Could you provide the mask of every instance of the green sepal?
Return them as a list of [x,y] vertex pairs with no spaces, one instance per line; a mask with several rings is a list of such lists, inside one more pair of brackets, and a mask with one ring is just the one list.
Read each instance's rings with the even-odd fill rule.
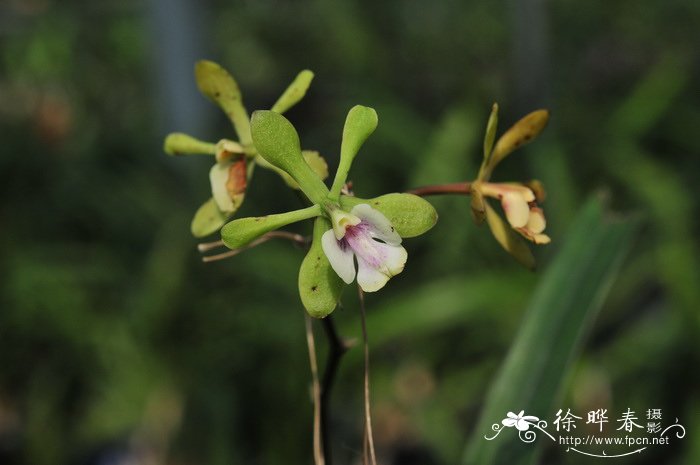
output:
[[[316,151],[303,150],[302,154],[306,162],[322,181],[328,177],[329,172],[327,163],[323,157]],[[262,167],[273,171],[279,174],[288,187],[296,190],[300,189],[298,184],[289,174],[266,161],[263,157],[258,156],[256,159],[256,163]]]
[[289,174],[298,184],[307,197],[315,204],[322,204],[328,195],[328,189],[303,157],[297,132],[292,124],[284,116],[272,111],[262,110],[254,112],[251,125],[253,141],[258,152],[266,161]]
[[512,229],[510,225],[500,217],[487,202],[484,202],[487,223],[494,237],[503,248],[507,252],[521,264],[532,271],[536,264],[535,259],[530,249],[523,238]]
[[518,121],[501,136],[495,144],[485,168],[480,174],[479,180],[488,180],[494,168],[508,155],[518,148],[530,142],[536,138],[547,125],[549,118],[549,114],[548,110],[541,109],[532,112],[522,118]]
[[488,120],[485,132],[483,146],[483,158],[478,178],[480,179],[486,168],[489,162],[493,147],[497,130],[498,116],[498,103],[493,103],[492,110]]
[[331,228],[330,222],[325,217],[317,217],[314,223],[313,238],[309,251],[301,264],[298,283],[302,303],[309,315],[316,318],[323,318],[330,314],[336,307],[345,284],[338,276],[332,268],[322,248],[321,238],[323,234]]
[[299,102],[305,95],[314,77],[314,73],[309,70],[302,70],[297,76],[291,84],[287,88],[272,107],[270,110],[282,114]]
[[212,197],[202,204],[196,212],[191,223],[191,231],[194,237],[200,238],[207,236],[219,230],[226,222],[230,216],[220,211],[216,203]]
[[471,200],[470,205],[473,218],[476,224],[482,224],[486,217],[485,208],[485,200],[483,196],[480,191],[476,189],[471,189]]
[[344,126],[339,165],[330,192],[329,198],[332,200],[337,200],[346,181],[351,166],[354,159],[362,145],[366,140],[376,129],[378,122],[378,117],[376,112],[373,108],[356,105],[348,113]]
[[221,231],[221,236],[223,241],[226,246],[232,249],[243,247],[259,237],[271,231],[275,230],[292,223],[315,217],[321,214],[321,207],[317,205],[313,205],[304,209],[278,214],[256,217],[241,218],[230,222],[223,227]]
[[340,196],[340,205],[344,210],[349,211],[356,205],[365,203],[382,213],[390,222],[398,234],[404,238],[416,237],[423,234],[429,230],[436,224],[438,217],[436,210],[428,201],[416,195],[405,193],[390,193],[371,199],[363,199],[351,196]]
[[224,111],[231,121],[238,135],[239,139],[243,145],[247,145],[251,143],[250,131],[250,123],[248,114],[243,104],[241,93],[238,84],[230,74],[222,67],[214,62],[206,60],[201,60],[196,63],[195,68],[195,76],[198,87],[202,94],[217,104]]
[[194,154],[213,155],[216,153],[216,144],[202,141],[184,133],[171,133],[166,136],[163,148],[166,154],[177,156]]

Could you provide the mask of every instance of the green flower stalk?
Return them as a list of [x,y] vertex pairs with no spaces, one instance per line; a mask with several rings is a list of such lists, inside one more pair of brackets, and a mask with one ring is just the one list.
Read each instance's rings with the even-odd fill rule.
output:
[[[198,154],[214,156],[215,162],[209,173],[212,196],[197,211],[191,223],[191,231],[196,238],[206,236],[221,228],[225,223],[240,207],[244,200],[246,191],[256,165],[277,172],[289,186],[295,189],[299,188],[295,181],[284,171],[269,163],[258,154],[252,140],[250,120],[237,83],[226,70],[214,62],[203,60],[195,64],[195,75],[198,87],[202,94],[220,107],[231,121],[238,136],[239,141],[223,139],[216,143],[205,142],[183,133],[172,133],[167,136],[164,143],[164,151],[171,155],[183,155]],[[283,113],[300,101],[304,96],[314,76],[310,70],[302,70],[272,107],[272,112]],[[303,151],[302,155],[314,172],[323,180],[328,176],[328,169],[325,161],[316,151]]]
[[357,105],[349,111],[346,119],[341,146],[339,166],[330,190],[302,154],[298,135],[294,127],[285,117],[274,111],[255,111],[251,123],[252,139],[258,154],[271,165],[287,173],[313,205],[306,208],[280,214],[234,220],[223,227],[221,233],[224,244],[231,249],[237,249],[245,246],[266,233],[296,222],[314,218],[313,238],[308,252],[301,265],[299,276],[299,291],[303,305],[311,316],[322,318],[331,313],[335,308],[345,285],[356,281],[365,292],[373,292],[383,288],[390,278],[400,273],[404,268],[408,254],[401,244],[403,238],[418,236],[432,228],[437,220],[437,213],[427,201],[415,195],[403,193],[388,194],[372,199],[363,199],[341,193],[353,161],[365,141],[377,127],[378,119],[374,109]]

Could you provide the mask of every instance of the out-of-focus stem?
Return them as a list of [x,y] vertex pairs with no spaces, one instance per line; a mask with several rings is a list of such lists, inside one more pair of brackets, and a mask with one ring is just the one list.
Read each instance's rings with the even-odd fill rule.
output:
[[350,345],[340,337],[331,314],[325,318],[321,320],[328,341],[329,351],[325,366],[321,387],[321,433],[324,450],[326,465],[332,465],[332,460],[330,434],[331,429],[330,422],[330,404],[332,389],[340,363],[343,354],[349,349]]

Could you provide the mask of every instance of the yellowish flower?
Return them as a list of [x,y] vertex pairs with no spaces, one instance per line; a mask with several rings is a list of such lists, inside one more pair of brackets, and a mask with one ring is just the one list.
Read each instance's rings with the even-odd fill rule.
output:
[[[484,141],[484,157],[476,180],[472,182],[470,188],[472,213],[478,224],[486,220],[494,236],[501,246],[515,258],[529,268],[534,267],[534,258],[531,252],[513,232],[517,232],[523,237],[536,244],[547,244],[552,240],[544,233],[546,222],[543,211],[536,202],[544,200],[544,190],[538,180],[528,184],[518,183],[492,183],[490,179],[495,167],[507,156],[519,147],[533,140],[545,127],[549,118],[548,110],[538,110],[530,113],[518,121],[495,142],[498,114],[498,105],[494,104],[487,126]],[[496,199],[500,202],[506,217],[507,225],[488,203],[488,198]]]

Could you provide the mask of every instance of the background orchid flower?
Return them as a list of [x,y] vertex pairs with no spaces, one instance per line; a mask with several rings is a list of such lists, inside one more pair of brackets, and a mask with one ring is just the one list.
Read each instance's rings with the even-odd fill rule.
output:
[[[222,109],[231,121],[240,141],[222,139],[217,144],[201,141],[184,133],[172,133],[167,136],[164,143],[165,152],[172,155],[202,154],[215,156],[215,163],[212,167],[209,174],[212,196],[197,210],[191,224],[191,229],[194,236],[201,237],[211,234],[220,228],[242,205],[247,187],[256,165],[276,171],[291,188],[298,189],[298,185],[288,174],[267,162],[258,155],[252,142],[249,116],[244,106],[239,86],[231,75],[219,65],[210,61],[202,60],[195,64],[195,76],[199,90]],[[302,70],[272,107],[272,111],[283,113],[301,100],[304,96],[314,76],[310,70]],[[303,151],[303,157],[312,168],[323,180],[329,174],[325,160],[316,151]]]
[[[551,239],[543,232],[546,226],[546,222],[543,211],[536,203],[544,199],[544,190],[538,181],[534,181],[529,184],[519,183],[492,183],[490,179],[494,169],[503,159],[519,147],[533,140],[545,127],[549,118],[548,110],[538,110],[530,113],[517,122],[501,136],[494,146],[498,116],[498,105],[494,104],[488,121],[484,139],[484,157],[477,177],[471,184],[470,193],[472,197],[471,206],[473,217],[478,224],[486,220],[492,233],[501,246],[522,264],[529,268],[534,268],[535,261],[531,251],[520,238],[522,237],[536,244],[547,244]],[[498,199],[505,213],[507,224],[488,203],[488,198]]]
[[[402,238],[418,236],[431,228],[437,220],[437,213],[427,201],[415,195],[400,193],[387,194],[371,199],[363,199],[341,193],[353,161],[361,146],[377,126],[378,120],[374,109],[357,105],[350,110],[345,121],[338,168],[331,189],[327,187],[302,154],[298,135],[292,124],[283,116],[273,111],[255,111],[251,124],[253,141],[257,151],[268,163],[287,173],[298,185],[312,205],[295,211],[259,217],[237,219],[223,226],[221,233],[224,244],[233,249],[243,247],[262,235],[295,222],[314,218],[313,237],[309,250],[301,265],[298,281],[301,300],[308,313],[315,317],[324,317],[334,310],[346,283],[350,283],[356,278],[360,287],[367,292],[375,291],[383,287],[390,277],[402,272],[407,256],[405,249],[401,246]],[[357,270],[353,261],[357,259]]]

